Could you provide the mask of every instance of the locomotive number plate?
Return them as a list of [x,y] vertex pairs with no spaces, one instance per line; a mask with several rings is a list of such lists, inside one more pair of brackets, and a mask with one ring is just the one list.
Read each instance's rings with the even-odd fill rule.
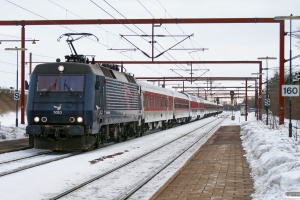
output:
[[53,111],[53,114],[62,114],[62,111]]

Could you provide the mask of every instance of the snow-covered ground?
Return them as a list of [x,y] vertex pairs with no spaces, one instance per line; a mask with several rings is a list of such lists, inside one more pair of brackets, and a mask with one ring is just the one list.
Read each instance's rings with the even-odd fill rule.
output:
[[[200,121],[164,131],[125,142],[92,152],[69,158],[62,162],[56,162],[28,170],[28,172],[20,172],[24,175],[17,174],[0,177],[0,182],[1,188],[0,199],[14,199],[18,198],[33,199],[49,198],[60,190],[56,190],[62,183],[66,186],[81,183],[83,179],[94,176],[100,170],[105,170],[113,164],[119,163],[123,162],[133,156],[153,148],[154,143],[149,142],[152,141],[161,142],[171,138],[173,134],[183,132],[187,129],[191,129],[202,121]],[[260,121],[257,121],[253,113],[249,113],[248,122],[245,121],[245,117],[240,117],[239,112],[235,112],[235,121],[229,118],[224,121],[222,125],[241,125],[241,138],[243,142],[243,146],[246,152],[246,156],[251,168],[251,176],[254,182],[255,193],[251,196],[256,200],[286,199],[285,192],[300,192],[300,134],[298,134],[297,142],[295,137],[289,138],[288,135],[287,123],[274,129],[272,125],[267,126]],[[1,125],[0,133],[6,135],[5,139],[2,138],[0,141],[25,137],[25,126],[20,126],[15,132],[15,114],[11,113],[0,117]],[[104,156],[111,155],[118,152],[123,153],[110,159],[106,159],[99,164],[91,165],[88,161]],[[17,152],[0,155],[0,158],[16,157]],[[57,175],[51,178],[46,177],[47,173],[53,170],[57,169]],[[151,194],[155,193],[156,187],[148,187],[146,193]],[[69,168],[68,173],[62,175],[59,171],[63,168]],[[150,197],[146,195],[142,197],[132,197],[132,199],[147,199]],[[32,177],[40,177],[37,183],[31,182]],[[173,170],[170,174],[177,172],[175,166]],[[93,185],[93,189],[97,191],[96,185]],[[41,185],[48,185],[47,189]],[[293,126],[297,123],[293,121]],[[90,170],[81,170],[86,168]],[[118,180],[122,182],[127,180]]]
[[[25,133],[26,125],[20,124],[20,119],[21,115],[19,111],[18,120],[18,127],[16,127],[16,113],[14,112],[9,112],[9,113],[1,115],[0,116],[0,142],[3,141],[19,139],[28,137]],[[1,142],[0,144],[1,146]]]

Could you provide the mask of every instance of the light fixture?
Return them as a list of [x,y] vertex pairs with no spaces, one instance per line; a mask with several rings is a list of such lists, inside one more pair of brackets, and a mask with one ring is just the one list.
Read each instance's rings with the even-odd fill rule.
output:
[[33,40],[32,44],[36,44],[35,40]]
[[83,120],[83,118],[82,117],[78,117],[77,120],[77,122],[81,123]]
[[37,122],[39,122],[40,118],[39,120],[39,117],[34,117],[34,121]]
[[58,68],[59,71],[62,72],[64,71],[64,66],[62,65],[61,64]]

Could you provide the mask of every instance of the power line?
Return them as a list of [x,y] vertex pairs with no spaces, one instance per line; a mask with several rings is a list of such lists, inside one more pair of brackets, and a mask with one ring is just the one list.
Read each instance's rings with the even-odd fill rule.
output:
[[[120,37],[115,34],[112,33],[102,28],[101,28],[97,25],[95,25],[95,26],[107,32],[108,33],[109,33],[121,39]],[[63,9],[66,9],[64,10],[69,11],[67,9],[57,4],[50,0],[49,1]],[[85,19],[76,14],[70,11],[69,12],[78,17],[82,19]],[[112,17],[115,18],[103,9],[102,8],[100,8]],[[113,48],[118,42],[118,41],[112,46]],[[94,1],[93,3],[95,4]],[[121,53],[123,52],[118,52]]]
[[[169,16],[172,18],[172,16],[168,13],[166,9],[161,3],[159,0],[157,0],[157,1]],[[185,34],[184,30],[177,24],[177,25],[181,30],[184,34]],[[199,59],[200,61],[201,59],[198,53],[197,54],[197,55]],[[166,31],[170,34],[167,30],[167,29],[163,27]],[[194,59],[190,54],[190,56],[194,61]],[[194,46],[192,42],[191,43],[194,49]],[[198,46],[202,47],[202,46],[198,44]],[[199,67],[198,65],[199,69],[201,69],[200,66]],[[175,41],[178,41],[175,39],[174,37]],[[210,71],[209,73],[212,75]],[[189,40],[192,41],[192,39]]]
[[[54,24],[58,25],[73,32],[77,33],[77,32],[69,28],[56,23],[55,22],[44,17],[29,10],[23,7],[11,2],[7,0],[4,1],[8,1],[6,2],[10,3],[24,10],[42,18],[51,22]],[[101,43],[97,41],[92,40],[93,39],[87,38],[89,39],[97,43],[102,45],[103,46],[108,47],[108,46]],[[126,57],[131,59],[133,60],[135,60],[131,58],[124,54],[120,52],[117,53],[119,53]],[[162,75],[164,75],[160,73],[148,67],[148,68],[157,73]]]
[[[138,0],[137,0],[144,9],[154,18],[155,18],[153,14],[152,16],[152,13]],[[178,42],[175,38],[167,29],[163,27],[168,34],[173,37],[173,39],[177,42]],[[166,12],[166,10],[159,1],[158,1],[160,4],[165,10]],[[175,61],[176,59],[168,53]],[[184,69],[188,69],[186,67],[182,65]],[[194,60],[194,58],[189,54],[192,59]],[[177,25],[183,32],[185,34],[183,30]],[[184,46],[180,44],[182,47]],[[174,72],[176,71],[171,70]],[[182,69],[181,66],[180,69]],[[159,23],[158,20],[157,22]],[[159,43],[158,44],[161,46]],[[164,49],[163,46],[162,48]],[[201,69],[199,66],[198,67]],[[177,71],[176,73],[178,74]],[[186,73],[188,73],[187,71]]]
[[[106,4],[107,4],[118,13],[123,17],[126,19],[133,25],[143,33],[146,35],[147,35],[146,33],[137,26],[134,24],[129,20],[121,13],[110,4],[107,1],[103,0]],[[123,25],[136,34],[136,35],[141,37],[141,36],[125,25],[123,23]],[[117,18],[115,18],[110,14],[98,5],[96,3],[97,7],[98,7],[105,11],[108,14],[115,19]],[[168,53],[172,58],[176,61],[176,59]],[[164,58],[165,57],[169,60],[171,59],[167,58],[164,54]],[[158,43],[162,48],[163,49],[165,50],[162,46]],[[161,53],[156,47],[154,48],[159,51]],[[148,42],[146,39],[142,38],[143,39]],[[92,0],[91,1],[95,4]],[[166,69],[165,67],[162,68]],[[149,37],[151,38],[150,35]],[[145,54],[144,52],[143,54]]]
[[[22,9],[35,15],[39,17],[49,21],[53,23],[54,24],[58,25],[75,33],[79,33],[67,27],[57,23],[42,16],[38,14],[23,7],[8,0],[4,0]],[[107,46],[97,41],[95,41],[89,38],[89,39],[102,45],[106,47],[107,47]]]
[[[1,34],[0,35],[8,37],[19,38],[20,38],[22,37],[9,35]],[[26,38],[24,39],[29,39],[29,40],[33,38]]]
[[[94,1],[90,0],[91,2],[103,11],[116,20],[117,20],[114,16],[109,13],[96,3]],[[105,4],[106,3],[112,8],[126,19],[128,19],[123,15],[111,5],[107,2],[104,0]],[[127,26],[123,24],[119,21],[120,25],[121,24],[134,33],[139,36],[139,34],[138,34]],[[145,34],[146,34],[146,33],[134,24],[132,24],[142,32]],[[152,70],[152,69],[148,67],[145,65],[143,65],[150,69]],[[159,72],[156,72],[162,75],[164,75]],[[129,21],[131,20],[127,20],[131,23],[133,23]],[[147,40],[143,38],[146,42]],[[165,69],[167,68],[162,67]]]
[[[84,18],[83,18],[80,16],[69,10],[68,10],[60,5],[56,3],[51,0],[49,0],[50,2],[63,9],[67,11],[68,12],[69,12],[74,15],[82,19],[86,19]],[[119,38],[119,36],[104,29],[97,25],[94,25],[98,28],[101,29],[106,32],[111,34],[112,35],[113,35]]]
[[[137,0],[144,9],[154,18],[155,18],[153,14],[152,16],[152,13],[138,0]],[[176,62],[176,59],[163,48],[158,42],[157,44],[166,52],[167,52],[168,56],[169,54]],[[181,76],[183,75],[181,75],[176,72],[172,70],[170,71],[174,72],[179,75]],[[174,39],[174,35],[173,37],[168,31],[167,31],[171,37],[172,36]],[[178,66],[181,70],[182,68],[177,65],[175,66]],[[188,69],[186,68],[182,65],[184,69]],[[157,23],[160,23],[157,21],[156,19]],[[176,41],[178,42],[177,39]],[[165,57],[167,58],[166,55]]]

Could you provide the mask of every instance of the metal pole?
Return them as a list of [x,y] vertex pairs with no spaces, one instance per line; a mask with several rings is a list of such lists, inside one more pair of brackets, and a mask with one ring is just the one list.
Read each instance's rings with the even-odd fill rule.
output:
[[[25,52],[23,49],[21,52],[21,124],[25,124]],[[22,29],[22,35],[21,33],[22,39],[21,44],[21,48],[25,48],[25,27],[23,24]]]
[[258,112],[258,97],[257,84],[257,80],[255,80],[255,105],[256,111],[255,109],[256,114],[255,112],[257,120],[258,122],[259,119],[258,115],[259,117]]
[[258,88],[259,94],[258,93],[259,97],[258,95],[259,101],[258,99],[259,110],[258,114],[259,116],[259,120],[262,120],[262,63],[260,63],[259,68],[259,74],[260,72],[259,79],[259,84]]
[[[292,33],[292,19],[290,19],[290,86],[292,83],[292,58],[291,60],[292,56],[292,45],[291,47],[292,41],[291,37]],[[289,101],[289,137],[292,137],[292,124],[291,120],[292,104],[292,100],[290,96]],[[292,14],[291,15],[292,17]]]
[[[32,54],[30,51],[29,58],[30,61],[29,62],[29,75],[31,75],[32,71]],[[30,78],[30,77],[29,76],[29,78]]]
[[246,91],[245,104],[245,121],[247,121],[248,109],[247,110],[248,104],[248,99],[247,92],[248,84],[247,86],[248,83],[246,78]]
[[[270,98],[269,97],[268,92],[268,59],[266,59],[266,65],[267,75],[266,79],[267,79],[266,94],[266,99]],[[267,116],[266,121],[266,125],[268,125],[268,106],[266,105],[265,104],[266,108]]]
[[192,83],[192,62],[191,64],[191,85]]
[[[16,92],[18,92],[18,49],[17,51],[17,63],[16,78]],[[16,100],[16,127],[18,127],[18,100]]]

